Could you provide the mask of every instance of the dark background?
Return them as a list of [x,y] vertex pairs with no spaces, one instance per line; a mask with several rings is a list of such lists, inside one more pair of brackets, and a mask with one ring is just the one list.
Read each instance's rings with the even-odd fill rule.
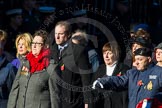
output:
[[[121,47],[122,51],[124,51],[127,45],[128,47],[129,43],[126,39],[129,39],[129,32],[131,29],[132,25],[140,23],[147,23],[151,28],[151,38],[153,43],[157,44],[161,42],[162,40],[162,36],[161,38],[162,32],[162,1],[160,0],[37,0],[37,7],[42,6],[52,6],[56,8],[56,11],[59,10],[71,7],[74,8],[77,6],[81,7],[81,5],[85,5],[85,6],[89,5],[95,9],[101,10],[111,14],[115,20],[117,16],[120,23],[124,28],[124,33],[120,33],[122,32],[117,29],[117,27],[109,23],[108,19],[100,15],[93,12],[88,12],[87,15],[88,18],[92,18],[102,23],[110,29]],[[6,22],[5,13],[6,11],[15,8],[22,8],[22,0],[0,0],[0,28],[3,29],[3,27],[7,21]],[[93,35],[97,36],[99,48],[99,53],[104,43],[108,41],[107,40],[106,36],[99,30],[95,27],[89,27],[87,32],[92,35]],[[57,17],[53,23],[54,24],[51,24],[49,28],[47,26],[46,28],[48,32],[51,32],[54,27],[56,22],[60,20],[65,20],[73,17],[71,14],[67,13],[68,14],[64,14],[64,16]],[[120,6],[117,4],[121,4]]]

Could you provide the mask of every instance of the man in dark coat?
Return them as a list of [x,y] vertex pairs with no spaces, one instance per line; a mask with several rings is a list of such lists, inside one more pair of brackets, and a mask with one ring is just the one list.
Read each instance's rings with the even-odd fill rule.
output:
[[52,58],[59,64],[61,72],[58,72],[56,81],[58,90],[55,90],[55,94],[60,98],[58,100],[59,108],[84,108],[84,106],[86,99],[86,87],[84,86],[88,86],[89,78],[88,76],[91,68],[90,67],[88,61],[88,57],[85,52],[84,54],[85,49],[86,48],[82,46],[77,44],[72,43],[71,39],[70,38],[70,28],[71,28],[69,23],[65,21],[61,21],[57,23],[55,27],[55,38],[56,44],[53,45],[51,49],[52,51]]

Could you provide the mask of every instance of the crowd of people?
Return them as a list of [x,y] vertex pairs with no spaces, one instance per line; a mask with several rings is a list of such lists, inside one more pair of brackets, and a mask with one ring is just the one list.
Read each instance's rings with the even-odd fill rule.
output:
[[[7,33],[3,30],[0,31],[0,41],[1,45],[0,52],[0,60],[1,65],[0,69],[0,101],[0,106],[3,108],[36,108],[40,107],[45,108],[96,108],[100,107],[105,108],[144,108],[149,105],[157,108],[161,105],[162,69],[162,42],[155,46],[151,41],[149,30],[149,26],[146,24],[140,24],[135,26],[130,38],[131,46],[128,46],[127,50],[127,54],[123,62],[121,59],[121,52],[120,47],[116,41],[112,41],[106,42],[102,48],[102,57],[98,55],[93,44],[84,31],[77,30],[72,34],[70,22],[66,21],[58,21],[54,28],[53,40],[48,40],[48,32],[44,30],[38,30],[32,35],[29,33],[22,33],[17,35],[15,45],[17,51],[16,56],[13,60],[10,53],[5,50],[5,45],[7,41]],[[100,58],[103,58],[104,63],[100,63]]]

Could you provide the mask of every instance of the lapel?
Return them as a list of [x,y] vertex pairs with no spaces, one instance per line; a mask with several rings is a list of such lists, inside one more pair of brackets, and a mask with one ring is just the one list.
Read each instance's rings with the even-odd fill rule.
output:
[[72,44],[73,43],[69,42],[67,47],[62,51],[62,60],[66,67],[68,67],[69,70],[74,72],[78,72],[79,71],[76,64],[76,61],[74,57],[75,55],[73,53],[73,49]]
[[93,74],[92,81],[98,80],[97,79],[105,76],[106,74],[106,66],[107,65],[103,64],[99,66],[98,70],[94,73]]
[[106,76],[106,65],[104,64],[101,68],[101,75],[102,77]]
[[57,44],[53,44],[50,49],[51,51],[51,58],[55,60],[57,62],[59,62],[59,54],[58,45]]
[[121,69],[120,63],[118,61],[114,69],[112,76],[115,76],[119,74]]

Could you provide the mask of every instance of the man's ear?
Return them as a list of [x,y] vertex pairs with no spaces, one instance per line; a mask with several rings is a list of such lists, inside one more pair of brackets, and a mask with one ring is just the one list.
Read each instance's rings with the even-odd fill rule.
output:
[[69,40],[71,38],[71,34],[69,34],[68,37]]
[[153,58],[149,57],[148,58],[149,63],[153,60],[151,59]]

